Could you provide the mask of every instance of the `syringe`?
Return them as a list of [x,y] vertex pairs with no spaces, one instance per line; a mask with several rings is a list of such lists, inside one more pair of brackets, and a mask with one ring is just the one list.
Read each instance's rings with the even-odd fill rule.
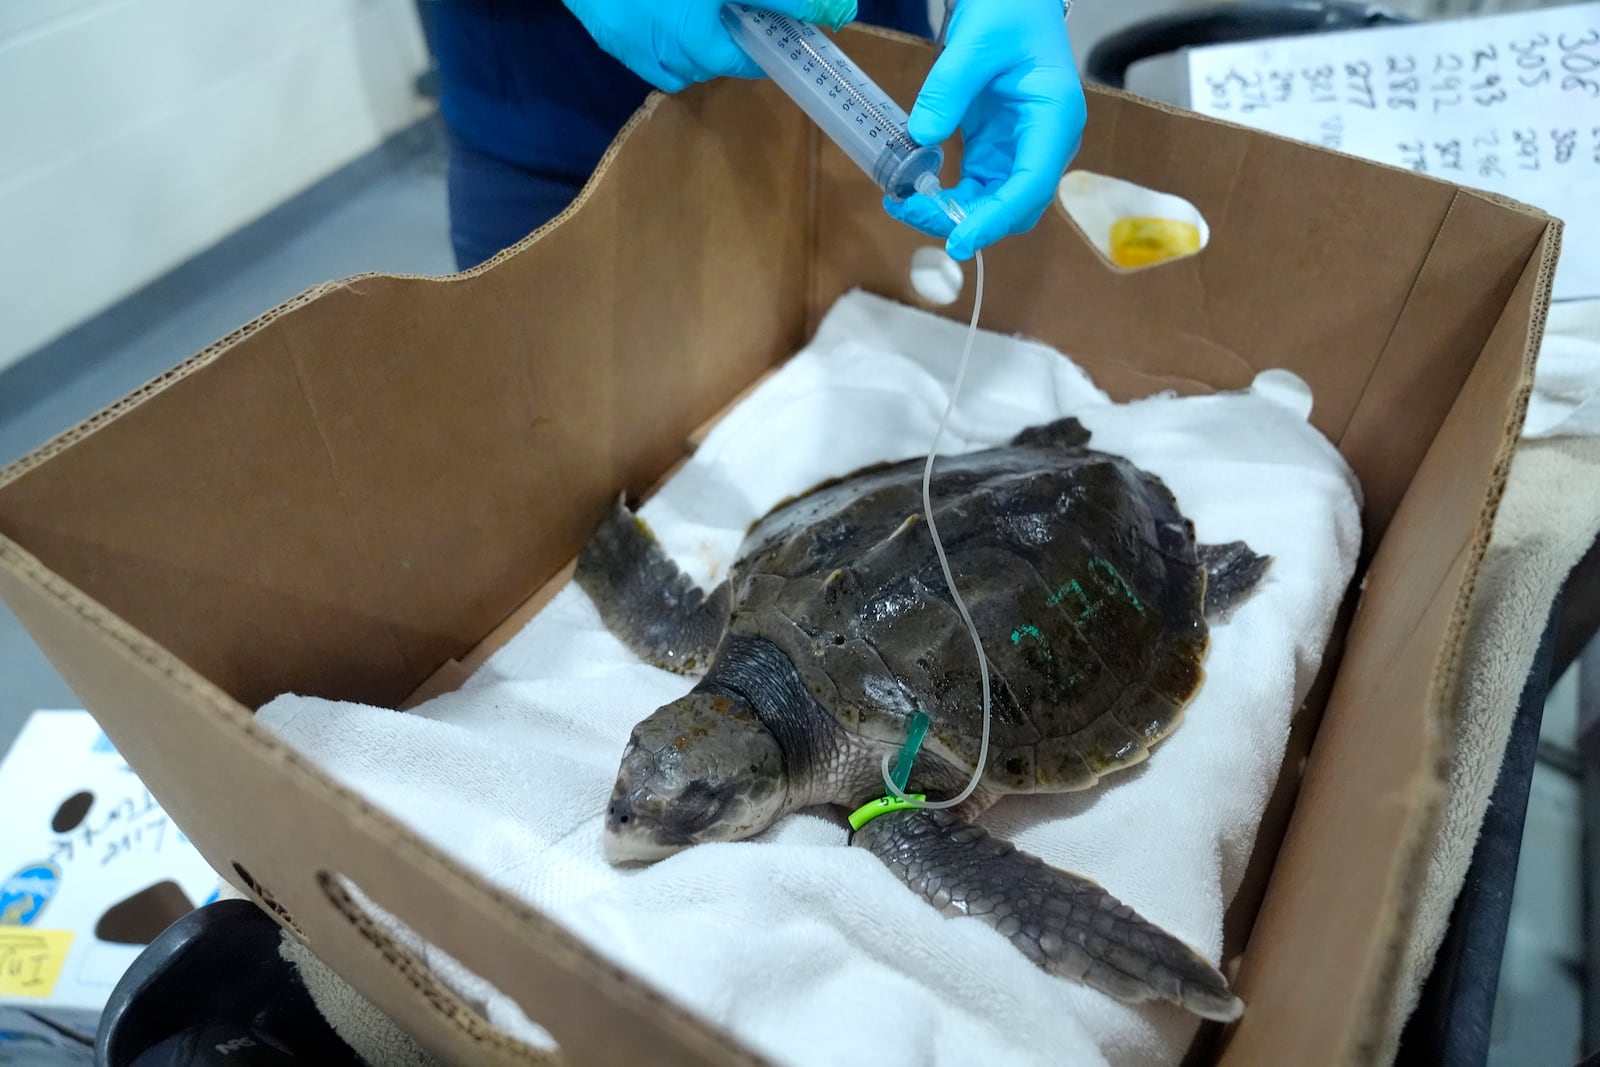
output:
[[900,106],[847,58],[841,49],[813,25],[753,5],[732,3],[723,7],[720,19],[738,44],[886,194],[900,201],[919,191],[930,198],[957,224],[966,215],[941,187],[937,176],[944,157],[941,147],[918,145],[907,132],[908,116]]

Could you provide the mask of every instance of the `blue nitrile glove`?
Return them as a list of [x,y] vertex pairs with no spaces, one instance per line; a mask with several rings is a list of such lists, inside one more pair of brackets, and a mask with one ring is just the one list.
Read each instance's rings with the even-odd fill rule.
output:
[[[733,40],[718,19],[726,0],[563,0],[601,49],[613,56],[644,80],[665,92],[678,92],[690,85],[722,76],[761,78],[764,73]],[[857,0],[761,0],[760,7],[835,30],[856,19]]]
[[967,219],[955,227],[929,198],[917,193],[902,203],[886,198],[885,207],[892,216],[932,236],[947,238],[947,251],[961,261],[1003,237],[1032,229],[1049,205],[1065,169],[1078,150],[1086,118],[1085,101],[1069,39],[1061,0],[957,0],[946,34],[947,47],[934,63],[909,117],[909,133],[919,144],[942,144],[960,128],[963,135],[962,177],[950,195],[965,208]]

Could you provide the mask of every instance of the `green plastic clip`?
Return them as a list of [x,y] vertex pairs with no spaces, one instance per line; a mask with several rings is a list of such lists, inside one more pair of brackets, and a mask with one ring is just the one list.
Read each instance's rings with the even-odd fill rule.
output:
[[853,831],[858,831],[869,822],[878,817],[896,811],[918,808],[920,802],[926,800],[923,794],[912,794],[907,800],[894,796],[887,796],[868,802],[851,813],[848,820]]
[[[906,739],[897,756],[890,777],[896,788],[904,792],[912,766],[929,727],[930,719],[926,713],[918,710],[913,716]],[[868,802],[851,813],[848,819],[853,830],[857,831],[877,817],[895,811],[916,808],[926,799],[924,794],[908,794],[909,800],[890,795]]]
[[927,714],[919,710],[914,714],[908,731],[908,735],[898,754],[890,777],[897,789],[904,792],[917,754],[929,728],[930,720]]

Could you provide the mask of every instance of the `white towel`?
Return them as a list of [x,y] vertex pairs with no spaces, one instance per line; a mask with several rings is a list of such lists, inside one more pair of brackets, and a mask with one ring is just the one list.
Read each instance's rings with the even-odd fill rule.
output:
[[[614,870],[601,856],[601,817],[631,726],[692,683],[637,662],[604,628],[587,596],[570,585],[460,689],[403,714],[291,695],[264,706],[259,721],[463,863],[564,923],[599,950],[782,1064],[1148,1064],[1178,1061],[1198,1022],[1168,1005],[1134,1008],[1038,969],[978,921],[942,918],[864,850],[845,847],[846,828],[838,812],[793,814],[754,842],[697,847],[646,869]],[[1360,545],[1359,488],[1337,451],[1289,405],[1252,393],[1111,404],[1069,360],[1040,344],[984,333],[942,453],[1000,444],[1022,427],[1073,413],[1093,432],[1092,446],[1124,454],[1165,478],[1205,541],[1243,540],[1276,560],[1256,595],[1214,630],[1205,683],[1181,727],[1145,764],[1079,796],[1005,798],[982,821],[1047,861],[1095,878],[1133,907],[1218,960],[1224,910],[1238,888],[1296,709],[1315,675]],[[782,497],[865,463],[924,454],[946,400],[966,328],[858,291],[834,306],[813,342],[718,424],[688,464],[642,510],[670,553],[699,581],[724,576],[748,524]],[[404,933],[493,1023],[536,1045],[549,1041],[512,1003]]]
[[1550,308],[1523,431],[1524,438],[1589,437],[1600,435],[1600,299],[1557,303]]

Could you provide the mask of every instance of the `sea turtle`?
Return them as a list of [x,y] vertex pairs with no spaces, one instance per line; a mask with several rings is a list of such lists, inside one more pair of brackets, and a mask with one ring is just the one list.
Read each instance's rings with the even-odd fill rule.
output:
[[[1037,965],[1128,1002],[1169,1000],[1206,1019],[1234,1020],[1244,1007],[1208,960],[1087,879],[1055,868],[976,827],[973,820],[1003,794],[1081,791],[1116,769],[1139,763],[1177,724],[1201,682],[1210,622],[1252,590],[1271,561],[1240,543],[1201,545],[1164,482],[1124,458],[1088,448],[1089,432],[1074,418],[1025,429],[1007,444],[939,460],[932,486],[935,518],[955,579],[980,633],[992,674],[992,735],[985,773],[977,790],[955,809],[902,808],[873,818],[850,836],[944,914],[985,920]],[[885,795],[881,756],[898,751],[919,708],[932,721],[905,790],[936,800],[963,790],[977,762],[981,731],[980,675],[971,639],[951,599],[922,512],[922,459],[870,466],[781,503],[753,525],[727,578],[708,594],[677,568],[646,525],[620,500],[581,552],[575,575],[613,634],[646,661],[699,679],[690,692],[640,721],[626,746],[603,826],[607,856],[615,863],[657,860],[697,843],[748,838],[801,807],[830,804],[855,809]]]

